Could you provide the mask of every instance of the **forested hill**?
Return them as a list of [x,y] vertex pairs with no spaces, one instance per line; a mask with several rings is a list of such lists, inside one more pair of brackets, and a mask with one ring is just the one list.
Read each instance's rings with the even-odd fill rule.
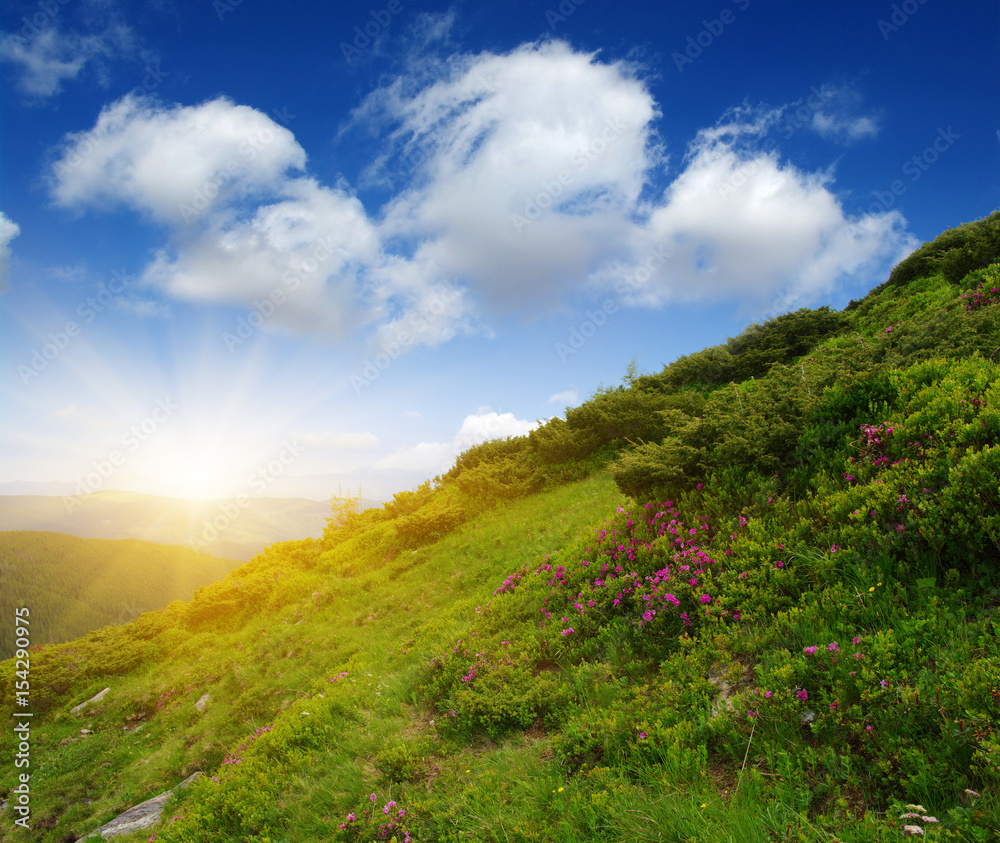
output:
[[[144,612],[162,608],[174,600],[190,600],[196,589],[222,579],[240,563],[179,547],[149,543],[133,539],[117,540],[85,539],[59,533],[31,531],[0,531],[0,615],[13,618],[16,607],[28,606],[35,614],[32,639],[35,644],[66,642],[101,627],[129,622]],[[0,625],[0,657],[9,658],[15,653],[13,625],[6,623]]]
[[[524,437],[487,442],[463,453],[448,473],[379,507],[355,513],[352,500],[336,501],[323,539],[276,544],[193,597],[119,627],[30,653],[31,831],[14,828],[14,799],[0,815],[0,840],[68,840],[199,771],[206,775],[173,798],[161,826],[122,839],[168,841],[699,841],[887,843],[910,837],[983,843],[1000,836],[1000,213],[944,233],[899,264],[885,283],[841,312],[823,308],[786,314],[648,374],[635,373]],[[0,701],[15,704],[15,662],[0,663]],[[79,719],[66,712],[107,686],[111,690]],[[0,731],[0,756],[14,758],[18,739],[11,728]],[[15,796],[15,767],[0,767],[0,795]]]

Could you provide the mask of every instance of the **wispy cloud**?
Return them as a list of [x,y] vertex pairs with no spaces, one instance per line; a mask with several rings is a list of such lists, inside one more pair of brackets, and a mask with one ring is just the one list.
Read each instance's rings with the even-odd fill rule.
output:
[[881,129],[881,113],[865,108],[861,94],[851,85],[836,85],[828,83],[815,90],[807,102],[813,109],[809,127],[824,138],[847,144],[877,137]]
[[566,406],[573,406],[578,402],[579,398],[577,391],[575,389],[571,389],[551,395],[548,400],[548,403],[560,404]]
[[49,99],[61,93],[64,82],[77,78],[87,64],[97,64],[101,77],[100,81],[104,81],[101,62],[120,57],[132,56],[136,51],[135,36],[131,29],[123,24],[112,24],[100,33],[84,34],[76,32],[62,32],[55,26],[38,29],[30,35],[8,33],[0,41],[0,60],[14,65],[19,89],[30,98],[41,100]]
[[141,319],[166,318],[171,314],[170,306],[162,302],[150,299],[143,299],[135,297],[120,297],[115,299],[115,307],[121,311],[135,316]]
[[0,294],[7,290],[9,283],[10,262],[11,256],[10,242],[20,234],[20,227],[0,211]]

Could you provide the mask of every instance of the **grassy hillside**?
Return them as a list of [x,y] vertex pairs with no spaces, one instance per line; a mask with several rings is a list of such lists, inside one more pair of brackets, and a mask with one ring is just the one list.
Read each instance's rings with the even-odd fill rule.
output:
[[[170,805],[155,841],[265,840],[312,841],[895,841],[919,833],[931,840],[992,841],[1000,835],[1000,392],[1000,214],[942,235],[895,269],[889,282],[839,314],[825,309],[787,314],[646,376],[636,373],[526,437],[490,442],[466,451],[446,475],[360,514],[341,501],[322,540],[278,544],[183,604],[30,656],[32,832],[14,828],[10,806],[1,814],[0,839],[64,840],[87,831],[200,769],[207,774]],[[0,702],[14,706],[15,663],[0,663]],[[107,685],[112,691],[78,719],[66,711]],[[15,757],[15,737],[9,728],[0,739],[0,755]],[[15,770],[0,768],[0,794],[13,792]]]
[[[67,641],[104,626],[128,622],[144,612],[160,608],[175,600],[191,599],[196,589],[224,578],[238,563],[182,548],[148,543],[132,539],[118,541],[80,538],[53,532],[13,531],[0,533],[0,616],[11,620],[17,607],[28,606],[33,613],[32,642],[37,645]],[[7,621],[0,626],[0,657],[9,658],[15,653],[13,624]]]

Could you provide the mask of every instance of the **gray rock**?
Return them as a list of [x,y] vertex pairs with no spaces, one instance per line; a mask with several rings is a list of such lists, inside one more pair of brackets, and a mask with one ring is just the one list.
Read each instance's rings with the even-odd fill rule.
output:
[[85,840],[98,835],[104,840],[149,827],[160,821],[164,806],[172,794],[176,791],[184,788],[204,774],[200,771],[194,773],[175,787],[145,801],[131,808],[112,820],[78,840]]
[[89,700],[81,703],[70,710],[70,714],[79,714],[88,704],[101,702],[110,689],[111,688],[105,688]]
[[196,711],[202,712],[211,698],[209,693],[204,693],[195,704]]

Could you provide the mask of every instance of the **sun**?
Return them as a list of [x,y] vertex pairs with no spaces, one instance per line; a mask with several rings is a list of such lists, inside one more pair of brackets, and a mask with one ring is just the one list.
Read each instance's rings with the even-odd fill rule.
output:
[[210,500],[234,496],[234,478],[239,476],[239,468],[230,459],[224,448],[174,446],[153,454],[143,467],[157,490],[164,496],[200,500]]
[[158,482],[169,496],[190,499],[213,499],[231,496],[228,487],[228,472],[220,470],[220,467],[187,457],[173,461],[163,466],[159,473]]

